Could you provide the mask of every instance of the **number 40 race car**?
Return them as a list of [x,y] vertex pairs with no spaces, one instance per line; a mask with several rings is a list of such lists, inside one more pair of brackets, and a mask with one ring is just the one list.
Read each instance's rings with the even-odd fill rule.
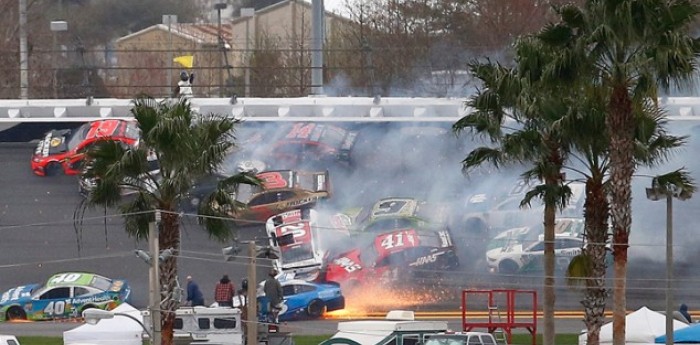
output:
[[129,300],[131,289],[125,280],[112,280],[96,274],[73,272],[55,274],[43,284],[29,284],[16,287],[3,293],[0,298],[0,321],[17,320],[47,320],[79,317],[84,309],[97,308],[107,310],[113,309],[120,304]]

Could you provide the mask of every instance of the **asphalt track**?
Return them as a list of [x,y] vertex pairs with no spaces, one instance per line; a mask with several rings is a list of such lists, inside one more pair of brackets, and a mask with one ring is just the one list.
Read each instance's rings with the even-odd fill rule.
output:
[[[76,230],[74,213],[81,198],[77,191],[76,177],[67,176],[45,178],[34,176],[29,169],[29,161],[34,145],[26,143],[0,143],[0,291],[31,282],[41,282],[54,273],[62,271],[88,271],[115,278],[126,278],[134,290],[133,305],[143,308],[147,303],[147,265],[133,254],[133,249],[146,249],[146,243],[129,238],[123,230],[122,221],[112,210],[94,209],[85,214],[81,232]],[[237,285],[247,272],[245,260],[224,262],[220,249],[227,245],[211,240],[190,217],[184,216],[182,223],[182,244],[179,268],[181,282],[186,275],[193,275],[209,302],[212,298],[215,284],[223,274],[228,274]],[[464,265],[463,271],[451,273],[435,288],[447,296],[433,303],[425,303],[418,299],[402,308],[417,310],[458,312],[460,306],[459,291],[469,288],[503,288],[540,289],[542,278],[537,276],[513,277],[493,277],[468,265]],[[657,260],[642,259],[630,262],[627,306],[632,310],[645,305],[657,310],[664,309],[664,266]],[[676,276],[680,277],[676,293],[676,300],[688,303],[692,310],[700,306],[700,295],[696,288],[700,271],[692,264],[697,256],[697,251],[686,248],[676,267]],[[62,329],[75,327],[70,323],[41,322],[37,323],[0,325],[0,333],[24,334],[36,331],[40,334],[60,335]],[[569,289],[560,277],[557,281],[557,309],[562,310],[580,310],[581,291]],[[688,203],[679,207],[677,223],[679,233],[694,234],[698,203]],[[335,322],[321,320],[289,324],[298,325],[297,333],[333,333]],[[641,221],[658,229],[663,229],[663,207],[659,202],[654,212],[641,214]],[[575,332],[583,326],[579,317],[558,319],[566,333]],[[243,240],[261,235],[260,229],[247,229],[238,233]],[[657,258],[663,256],[663,246],[651,248]],[[266,269],[263,259],[257,274],[261,278]],[[651,236],[663,239],[663,230]],[[453,316],[445,317],[458,325]],[[679,247],[688,244],[680,241]]]

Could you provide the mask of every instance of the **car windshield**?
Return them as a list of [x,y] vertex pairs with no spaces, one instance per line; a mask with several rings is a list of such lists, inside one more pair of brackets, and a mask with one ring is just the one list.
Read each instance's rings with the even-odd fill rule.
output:
[[364,230],[369,232],[390,230],[402,228],[408,228],[414,226],[414,220],[410,218],[401,217],[399,218],[395,218],[379,219],[368,225]]
[[325,131],[319,139],[319,143],[320,142],[331,147],[335,147],[337,148],[341,146],[343,142],[346,133],[343,129],[336,127],[327,125]]
[[283,264],[290,264],[296,262],[312,259],[314,256],[313,249],[310,243],[305,244],[300,244],[291,246],[281,247],[282,260]]
[[425,341],[425,345],[465,345],[466,343],[466,337],[450,337],[446,336],[436,337],[434,336],[429,338]]
[[67,141],[67,149],[72,150],[76,148],[86,137],[89,130],[91,126],[91,123],[85,123],[77,129],[73,130],[70,137]]
[[104,291],[109,289],[112,284],[111,280],[104,277],[98,276],[94,276],[90,284],[93,287]]

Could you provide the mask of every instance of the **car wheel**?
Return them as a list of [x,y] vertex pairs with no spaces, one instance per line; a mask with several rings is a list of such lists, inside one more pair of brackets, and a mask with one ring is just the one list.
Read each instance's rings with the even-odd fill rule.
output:
[[511,260],[505,260],[500,263],[499,264],[499,272],[509,274],[515,273],[517,272],[519,268],[516,262],[515,262]]
[[62,168],[59,162],[52,162],[50,164],[49,162],[45,168],[45,175],[48,176],[55,176],[59,174],[61,172]]
[[25,311],[23,310],[19,307],[13,307],[9,309],[8,309],[6,313],[6,320],[26,320],[27,318]]
[[307,307],[307,313],[312,317],[317,318],[321,316],[322,316],[326,309],[324,302],[318,299],[315,299],[311,301]]
[[97,308],[93,305],[86,305],[84,306],[80,309],[80,313],[79,317],[82,317],[82,315],[85,310]]

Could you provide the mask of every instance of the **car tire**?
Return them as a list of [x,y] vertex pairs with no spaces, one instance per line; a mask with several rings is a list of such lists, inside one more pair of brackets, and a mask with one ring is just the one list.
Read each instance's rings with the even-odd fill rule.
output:
[[500,262],[498,268],[499,266],[499,272],[502,273],[508,274],[512,274],[517,272],[519,268],[517,263],[511,260],[505,260],[501,262]]
[[6,320],[10,321],[13,320],[26,320],[27,318],[25,311],[19,307],[15,306],[8,309],[6,313]]
[[318,299],[314,299],[308,304],[307,309],[307,313],[310,317],[317,318],[321,316],[322,316],[326,309],[325,303],[322,301]]
[[48,176],[55,176],[59,175],[62,169],[62,167],[60,163],[56,162],[49,162],[45,168],[45,175]]

